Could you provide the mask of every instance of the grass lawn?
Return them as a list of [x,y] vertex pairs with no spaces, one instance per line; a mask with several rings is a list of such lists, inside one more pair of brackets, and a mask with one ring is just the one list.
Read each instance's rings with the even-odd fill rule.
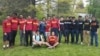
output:
[[[5,50],[2,49],[2,31],[0,26],[0,34],[1,32],[0,37],[0,56],[99,56],[100,54],[100,38],[99,41],[99,47],[91,46],[87,46],[85,45],[83,46],[79,44],[75,45],[77,44],[69,44],[63,43],[64,41],[56,48],[54,49],[49,49],[44,47],[38,48],[36,48],[32,49],[31,47],[27,47],[19,46],[19,37],[17,34],[16,40],[16,44],[14,48]],[[99,39],[100,37],[100,32],[99,34]]]

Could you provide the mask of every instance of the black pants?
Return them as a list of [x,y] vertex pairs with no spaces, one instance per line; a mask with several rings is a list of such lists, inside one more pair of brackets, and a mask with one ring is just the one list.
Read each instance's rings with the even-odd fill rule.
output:
[[26,30],[25,32],[25,36],[26,46],[28,46],[28,36],[30,36],[30,46],[32,46],[32,31],[30,30]]
[[10,46],[14,46],[15,44],[15,38],[17,34],[17,30],[12,30],[11,33],[10,44]]

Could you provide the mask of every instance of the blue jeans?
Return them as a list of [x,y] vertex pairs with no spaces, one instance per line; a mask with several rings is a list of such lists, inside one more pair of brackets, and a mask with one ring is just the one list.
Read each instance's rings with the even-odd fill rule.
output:
[[45,43],[46,41],[46,36],[45,31],[40,31],[40,35],[43,35],[44,39]]
[[20,35],[20,45],[25,45],[25,32],[24,34],[22,30],[19,31]]
[[78,41],[78,30],[73,29],[72,31],[71,29],[71,43],[74,43],[75,41],[75,37],[76,39],[76,44]]
[[72,31],[67,29],[64,31],[65,37],[65,42],[69,43],[69,36],[71,32]]
[[63,36],[65,36],[64,31],[65,30],[60,30],[59,33],[59,42],[61,42],[62,35]]
[[91,37],[91,43],[89,44],[93,45],[93,41],[95,40],[95,46],[98,46],[98,36],[96,32],[92,32],[92,30],[90,33]]
[[76,40],[78,43],[79,40],[79,36],[81,40],[82,43],[83,41],[83,30],[78,30],[78,35]]

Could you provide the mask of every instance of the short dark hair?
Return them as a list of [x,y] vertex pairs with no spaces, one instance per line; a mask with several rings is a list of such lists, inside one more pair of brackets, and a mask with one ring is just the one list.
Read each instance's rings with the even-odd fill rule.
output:
[[13,15],[17,16],[17,13],[15,12],[14,11]]
[[74,15],[72,18],[73,19],[75,19]]
[[62,16],[60,16],[60,18],[65,18]]
[[81,18],[83,16],[78,16],[78,18]]

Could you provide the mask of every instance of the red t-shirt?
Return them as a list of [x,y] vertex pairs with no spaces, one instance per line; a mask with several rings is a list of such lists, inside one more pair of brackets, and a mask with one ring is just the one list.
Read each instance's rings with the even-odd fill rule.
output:
[[25,30],[32,30],[32,24],[33,20],[31,19],[27,19],[26,22]]
[[3,33],[6,33],[11,32],[11,24],[10,20],[6,19],[7,20],[4,20],[2,25],[3,27]]
[[46,23],[46,30],[44,31],[49,32],[50,32],[51,25],[49,20],[47,20]]
[[20,30],[24,30],[24,26],[25,26],[26,21],[23,17],[23,19],[20,19],[19,22],[19,28]]
[[36,31],[34,32],[38,31],[39,25],[39,21],[35,19],[33,21],[33,31]]
[[18,20],[19,22],[18,18],[12,17],[11,20],[11,29],[13,30],[17,30],[18,28]]
[[48,39],[49,44],[53,45],[54,44],[57,42],[57,37],[55,36],[49,36]]
[[51,19],[50,23],[51,21],[51,28],[55,28],[59,29],[60,27],[59,20],[55,18],[56,19]]

